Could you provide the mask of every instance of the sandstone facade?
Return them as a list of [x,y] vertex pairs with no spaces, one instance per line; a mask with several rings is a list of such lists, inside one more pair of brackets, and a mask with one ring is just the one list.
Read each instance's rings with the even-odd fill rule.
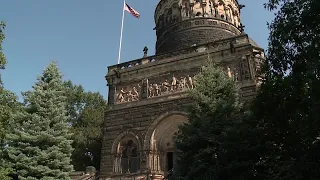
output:
[[[105,129],[103,141],[100,175],[101,179],[148,179],[164,179],[166,175],[174,166],[175,156],[174,140],[179,133],[178,126],[187,122],[186,109],[191,102],[185,94],[188,89],[194,88],[195,76],[200,68],[209,58],[223,66],[228,74],[241,88],[241,97],[244,102],[250,100],[255,96],[260,80],[258,73],[261,63],[264,59],[264,52],[248,35],[243,32],[243,26],[237,27],[240,23],[240,5],[234,0],[220,1],[206,0],[198,1],[188,0],[187,8],[202,4],[201,11],[189,11],[188,17],[182,9],[186,7],[185,0],[162,0],[157,7],[155,15],[156,24],[163,27],[157,29],[157,53],[153,56],[147,56],[147,48],[143,58],[108,67],[107,81],[109,90],[108,107],[105,113]],[[216,15],[211,14],[210,5],[217,8]],[[161,17],[169,17],[168,24],[161,22]],[[189,35],[179,37],[178,33],[184,33]],[[202,16],[197,12],[207,12]],[[185,26],[185,24],[191,24],[192,28]],[[173,9],[179,7],[179,12]]]

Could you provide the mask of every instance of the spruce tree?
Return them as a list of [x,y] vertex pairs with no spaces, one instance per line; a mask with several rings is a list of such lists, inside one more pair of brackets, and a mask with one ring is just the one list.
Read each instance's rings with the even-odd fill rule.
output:
[[181,126],[181,133],[178,137],[176,142],[177,152],[177,161],[173,173],[173,179],[186,180],[220,179],[220,175],[224,170],[224,162],[226,139],[229,130],[232,126],[237,121],[241,108],[238,98],[238,89],[232,80],[227,75],[225,70],[221,67],[216,66],[211,60],[206,65],[202,67],[201,71],[196,77],[195,88],[189,92],[189,97],[194,101],[189,111],[189,123]]
[[[16,107],[17,105],[17,99],[15,95],[7,90],[3,87],[3,83],[1,77],[1,72],[0,74],[0,179],[3,180],[8,180],[12,179],[8,177],[9,172],[10,174],[10,168],[9,170],[6,166],[7,162],[3,159],[4,141],[4,136],[6,132],[7,128],[7,125],[12,113]],[[6,61],[5,55],[4,55],[2,47],[2,43],[5,37],[4,31],[5,27],[5,23],[1,21],[0,24],[0,70],[1,70],[5,69]]]
[[[4,125],[5,125],[8,118],[8,109],[6,103],[7,105],[7,100],[5,97],[6,92],[3,86],[2,78],[1,77],[1,72],[0,74],[0,141],[2,142],[3,137],[4,133]],[[0,22],[0,70],[6,69],[5,68],[6,62],[6,59],[4,55],[2,47],[2,43],[5,37],[4,32],[5,24],[4,22]]]
[[10,121],[11,132],[7,134],[6,138],[7,144],[8,142],[6,154],[14,173],[18,176],[20,180],[31,180],[35,179],[52,180],[61,180],[69,179],[69,173],[72,169],[72,166],[70,165],[72,149],[71,142],[72,144],[70,129],[68,122],[67,112],[65,108],[66,99],[63,87],[62,77],[56,63],[52,63],[44,70],[43,74],[34,85],[32,90],[24,94],[26,109],[14,115],[12,121]]

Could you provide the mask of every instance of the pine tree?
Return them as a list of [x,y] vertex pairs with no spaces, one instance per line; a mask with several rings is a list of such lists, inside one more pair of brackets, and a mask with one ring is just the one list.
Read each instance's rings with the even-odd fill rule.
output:
[[[2,21],[0,21],[0,70],[3,70],[5,67],[6,63],[6,59],[3,53],[2,44],[3,40],[5,39],[5,35],[4,32],[3,32],[6,26],[6,24]],[[0,75],[0,86],[2,85],[1,74]]]
[[42,76],[38,78],[38,80],[33,87],[33,90],[24,94],[26,109],[14,115],[13,119],[10,122],[11,132],[7,134],[6,139],[8,146],[6,152],[9,161],[14,173],[22,180],[26,179],[31,180],[35,179],[52,180],[70,179],[68,175],[72,168],[70,164],[72,151],[70,127],[67,121],[68,121],[67,112],[65,108],[65,103],[66,99],[63,88],[63,84],[61,75],[56,63],[51,63],[44,71]]
[[[4,165],[8,164],[4,161],[3,157],[3,153],[4,145],[3,140],[5,133],[7,129],[8,120],[9,120],[11,115],[17,104],[17,100],[16,96],[12,93],[4,89],[3,84],[1,77],[1,72],[0,74],[0,179],[3,180],[8,180],[12,179],[8,177],[9,172],[10,174],[10,169],[9,169]],[[2,50],[2,43],[5,37],[4,31],[5,27],[5,23],[1,21],[0,24],[0,70],[6,69],[5,68],[5,66],[7,62],[4,54]]]
[[[6,92],[3,86],[2,78],[1,77],[1,72],[0,75],[0,141],[2,142],[4,131],[4,125],[7,124],[6,121],[8,118],[8,109],[6,104],[7,104],[6,94]],[[0,22],[0,70],[3,70],[5,67],[6,63],[6,59],[3,53],[2,48],[2,43],[5,37],[5,36],[3,31],[5,27],[5,23],[4,22]]]
[[181,129],[181,135],[178,136],[176,143],[177,150],[178,152],[176,166],[173,172],[173,179],[190,180],[219,179],[220,174],[224,171],[224,162],[226,139],[228,131],[239,118],[241,107],[238,98],[238,89],[232,80],[227,75],[223,68],[216,66],[213,62],[209,61],[206,66],[203,66],[200,73],[196,77],[195,88],[189,92],[189,97],[193,100],[193,104],[190,108],[189,113],[189,123],[182,126]]

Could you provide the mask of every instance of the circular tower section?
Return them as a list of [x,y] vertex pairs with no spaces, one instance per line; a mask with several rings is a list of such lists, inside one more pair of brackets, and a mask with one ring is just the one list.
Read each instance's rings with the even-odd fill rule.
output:
[[155,11],[155,18],[157,39],[156,48],[156,54],[159,54],[186,48],[193,46],[231,37],[236,36],[241,34],[240,29],[240,9],[237,0],[161,0],[158,4]]

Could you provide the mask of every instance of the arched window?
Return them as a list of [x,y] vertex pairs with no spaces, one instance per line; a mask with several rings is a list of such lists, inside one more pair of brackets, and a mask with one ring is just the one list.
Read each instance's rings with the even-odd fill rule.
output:
[[138,146],[134,138],[125,138],[119,143],[118,154],[120,155],[121,161],[120,166],[121,164],[121,172],[124,173],[135,173],[139,170],[140,166],[139,159]]

